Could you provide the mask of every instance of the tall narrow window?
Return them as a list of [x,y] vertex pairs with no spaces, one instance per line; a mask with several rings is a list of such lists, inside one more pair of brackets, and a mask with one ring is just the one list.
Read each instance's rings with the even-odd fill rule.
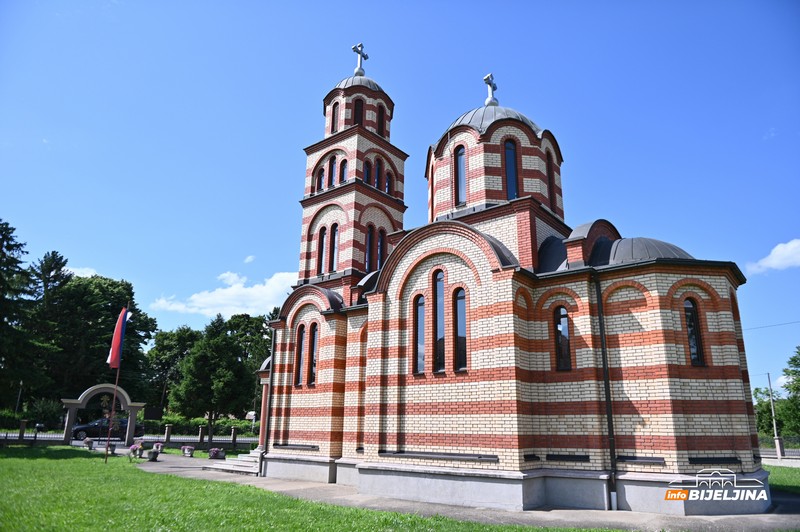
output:
[[547,159],[546,166],[548,185],[548,191],[549,205],[551,210],[555,210],[557,204],[556,199],[556,193],[554,172],[552,155],[548,150],[547,155]]
[[571,362],[569,334],[569,318],[566,308],[560,306],[555,310],[554,317],[555,346],[556,350],[556,362],[557,370],[571,370],[572,366]]
[[385,111],[383,106],[379,106],[378,111],[378,115],[377,132],[379,136],[384,136],[385,132]]
[[329,164],[328,187],[333,187],[336,182],[336,173],[337,169],[336,162],[336,156],[330,158]]
[[376,188],[381,189],[381,179],[383,178],[382,173],[382,161],[379,159],[377,159],[375,165],[375,183],[374,183]]
[[296,344],[296,357],[295,380],[295,385],[302,385],[303,367],[303,359],[304,345],[305,329],[305,325],[300,325],[297,331]]
[[454,292],[453,315],[454,331],[455,335],[454,342],[455,351],[454,356],[455,370],[464,370],[467,366],[466,324],[466,301],[464,289],[460,288]]
[[354,103],[354,112],[353,123],[356,125],[361,125],[363,122],[363,113],[364,109],[363,108],[364,104],[363,100],[356,99]]
[[307,384],[311,385],[315,383],[316,373],[317,355],[318,327],[317,323],[312,323],[310,330],[309,353],[309,371]]
[[382,229],[378,232],[377,251],[377,269],[381,269],[383,267],[386,256],[386,232]]
[[385,187],[384,191],[388,194],[392,194],[392,184],[393,178],[392,174],[387,172],[386,177]]
[[340,169],[339,181],[340,183],[344,183],[347,179],[348,164],[346,159],[342,161]]
[[319,171],[317,176],[316,187],[317,192],[323,191],[324,187],[324,169],[321,168]]
[[325,259],[326,241],[326,228],[324,227],[320,229],[318,241],[317,266],[317,275],[321,275],[325,273],[325,267],[326,263]]
[[434,334],[435,343],[434,362],[434,372],[440,372],[445,370],[445,322],[444,311],[445,307],[444,296],[444,276],[442,271],[437,271],[434,276],[434,301],[435,311]]
[[465,164],[465,150],[463,146],[459,146],[455,152],[455,180],[454,178],[455,189],[456,205],[462,205],[466,203],[466,187]]
[[424,373],[425,369],[425,302],[424,297],[420,295],[416,298],[414,306],[414,343],[413,347],[414,357],[414,373]]
[[700,324],[697,306],[694,300],[687,298],[684,302],[684,308],[686,323],[690,356],[692,365],[699,366],[704,366],[704,360],[700,330]]
[[374,265],[374,252],[373,250],[375,237],[374,233],[375,231],[374,226],[370,225],[367,230],[366,241],[366,247],[365,251],[366,261],[365,267],[367,273],[373,271]]
[[518,197],[517,169],[516,146],[514,142],[509,140],[505,142],[505,166],[506,176],[507,198],[509,201]]
[[333,104],[332,110],[331,123],[330,129],[331,133],[336,133],[338,130],[339,108],[339,102]]
[[333,224],[331,228],[330,240],[329,261],[329,265],[328,272],[335,272],[338,267],[338,251],[339,237],[338,224]]
[[371,185],[372,183],[372,167],[370,162],[365,160],[364,165],[364,179],[363,179],[366,184]]

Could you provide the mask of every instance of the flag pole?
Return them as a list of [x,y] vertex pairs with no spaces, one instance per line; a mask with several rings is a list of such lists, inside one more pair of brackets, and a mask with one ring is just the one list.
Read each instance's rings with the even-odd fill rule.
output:
[[[120,372],[121,364],[121,355],[123,336],[120,340],[119,351],[120,349],[120,358],[116,369],[117,369],[112,402],[111,409],[111,414],[109,420],[106,442],[104,462],[107,464],[109,450],[114,418]],[[123,324],[123,331],[129,314],[130,301],[128,301],[124,309],[125,313]],[[114,347],[112,344],[112,350]]]

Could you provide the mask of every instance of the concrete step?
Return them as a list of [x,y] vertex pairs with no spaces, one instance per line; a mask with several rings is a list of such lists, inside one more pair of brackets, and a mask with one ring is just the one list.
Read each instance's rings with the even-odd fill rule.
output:
[[252,451],[248,454],[243,454],[221,460],[214,460],[203,466],[203,470],[210,470],[223,471],[231,473],[257,476],[259,472],[258,469],[259,455],[259,451]]
[[203,465],[202,470],[208,470],[221,471],[230,473],[247,475],[258,476],[258,465],[242,465],[230,463],[226,459],[225,461],[219,460],[221,461],[213,461],[207,465]]

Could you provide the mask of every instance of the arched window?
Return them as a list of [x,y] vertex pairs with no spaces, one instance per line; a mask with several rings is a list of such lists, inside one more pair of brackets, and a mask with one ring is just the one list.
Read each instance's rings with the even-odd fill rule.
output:
[[308,386],[315,383],[316,374],[317,354],[318,327],[317,323],[312,323],[310,330],[309,353],[309,372],[307,382]]
[[316,191],[319,192],[323,190],[324,190],[324,169],[320,168],[320,169],[317,176],[316,187]]
[[546,168],[548,184],[548,191],[549,205],[551,210],[555,210],[557,204],[556,199],[556,193],[554,172],[552,155],[550,151],[547,151],[547,155]]
[[466,202],[466,187],[465,164],[465,150],[463,146],[458,146],[455,151],[455,173],[454,180],[456,205],[464,205]]
[[377,251],[377,269],[381,269],[383,265],[386,258],[386,232],[382,229],[378,232]]
[[339,102],[333,104],[332,110],[331,123],[330,129],[331,133],[336,133],[338,130],[339,106]]
[[704,360],[700,329],[700,324],[696,301],[687,298],[684,302],[684,309],[687,331],[689,350],[692,365],[699,366],[705,365]]
[[464,370],[467,366],[466,322],[466,301],[464,289],[459,288],[454,292],[453,313],[454,335],[454,345],[455,351],[454,356],[455,370]]
[[386,177],[385,189],[383,190],[388,194],[392,194],[392,185],[393,177],[391,173],[387,172]]
[[442,271],[437,271],[434,275],[434,304],[435,310],[434,333],[435,346],[434,357],[434,372],[441,372],[445,370],[445,319],[444,312],[445,308],[444,295],[444,275]]
[[425,302],[424,297],[420,295],[415,299],[414,306],[414,342],[413,346],[414,366],[414,373],[424,373],[425,369]]
[[325,268],[326,260],[325,262],[326,238],[326,228],[324,227],[320,229],[318,241],[317,260],[317,275],[321,275],[325,273]]
[[570,350],[569,334],[569,320],[568,313],[565,307],[560,306],[555,309],[554,316],[555,347],[556,349],[556,364],[557,370],[572,370]]
[[377,131],[378,135],[383,136],[385,135],[385,108],[381,105],[378,109],[378,116]]
[[335,272],[338,267],[338,245],[339,237],[338,224],[333,224],[331,228],[330,240],[329,261],[329,265],[328,272]]
[[337,169],[336,160],[336,156],[330,158],[329,164],[328,187],[333,187],[336,182],[336,173]]
[[347,176],[348,166],[347,160],[346,159],[342,161],[340,169],[339,181],[340,183],[344,183],[348,178]]
[[382,169],[382,161],[379,159],[377,159],[375,165],[375,183],[374,183],[376,188],[381,189]]
[[295,385],[302,385],[303,367],[303,354],[304,348],[305,326],[300,324],[297,331],[296,342],[296,357],[295,380]]
[[372,167],[370,162],[368,161],[364,161],[364,181],[366,184],[371,185],[372,183]]
[[353,123],[356,125],[362,125],[363,121],[364,101],[360,99],[356,99],[354,102],[354,112]]
[[373,271],[374,265],[374,250],[375,234],[374,236],[375,230],[374,226],[370,225],[367,230],[366,241],[366,247],[365,252],[366,258],[365,265],[366,273]]
[[505,142],[505,165],[507,196],[509,201],[518,197],[517,168],[516,145],[513,141],[509,140]]

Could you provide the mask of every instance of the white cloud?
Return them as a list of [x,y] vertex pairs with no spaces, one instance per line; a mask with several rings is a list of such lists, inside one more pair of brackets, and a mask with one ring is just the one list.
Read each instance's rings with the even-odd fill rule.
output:
[[764,272],[771,269],[780,270],[786,269],[792,267],[800,267],[800,239],[794,239],[786,243],[781,243],[775,246],[767,256],[754,263],[748,263],[746,269],[749,274],[756,274]]
[[785,385],[789,383],[791,380],[791,378],[785,375],[780,375],[776,381],[776,386],[779,388],[784,388],[785,390]]
[[221,281],[230,287],[235,286],[242,286],[247,282],[247,277],[241,276],[239,274],[232,272],[224,272],[216,278]]
[[244,260],[244,263],[247,264],[254,262],[254,261],[256,257],[252,255],[248,255]]
[[67,268],[68,271],[72,272],[75,276],[80,277],[91,277],[98,274],[98,272],[92,268],[86,267],[80,268]]
[[159,298],[150,305],[149,309],[168,311],[186,314],[198,314],[208,317],[214,317],[218,313],[227,318],[235,314],[246,313],[252,315],[268,314],[273,307],[281,305],[297,279],[297,272],[277,272],[260,284],[246,286],[247,278],[232,272],[226,272],[217,276],[226,286],[193,294],[183,301],[178,299],[174,296]]

